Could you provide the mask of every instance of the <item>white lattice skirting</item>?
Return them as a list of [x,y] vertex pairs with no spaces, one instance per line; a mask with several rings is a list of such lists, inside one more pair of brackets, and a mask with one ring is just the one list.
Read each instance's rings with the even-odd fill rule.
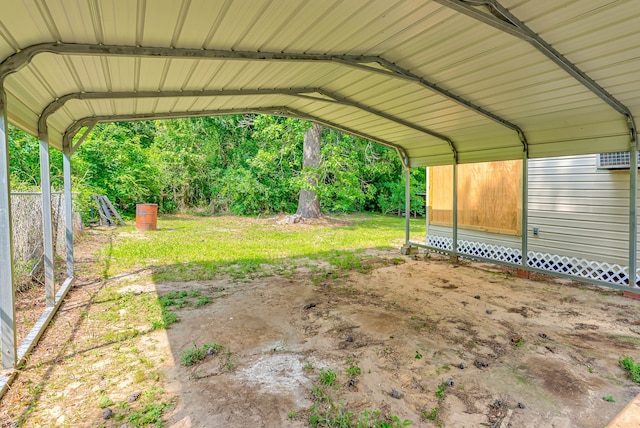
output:
[[[527,261],[528,266],[552,272],[558,272],[582,278],[592,279],[619,285],[629,285],[628,267],[612,263],[601,262],[578,258],[538,252],[529,251]],[[458,253],[490,259],[499,262],[505,262],[515,264],[520,264],[522,259],[521,250],[503,246],[463,240],[458,240]],[[429,235],[427,239],[427,245],[445,250],[452,251],[453,238],[434,235]],[[636,281],[635,288],[639,286],[640,268],[636,273]]]

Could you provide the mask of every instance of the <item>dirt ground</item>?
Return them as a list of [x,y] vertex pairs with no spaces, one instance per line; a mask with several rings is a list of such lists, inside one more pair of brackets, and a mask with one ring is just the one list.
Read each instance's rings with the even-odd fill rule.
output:
[[[512,277],[489,265],[455,266],[447,261],[421,258],[396,265],[381,264],[369,274],[351,273],[347,278],[323,282],[315,286],[303,275],[287,279],[275,277],[258,280],[204,309],[192,309],[181,313],[181,322],[167,331],[174,355],[196,343],[217,342],[233,350],[233,371],[226,373],[214,357],[193,368],[167,366],[168,381],[179,402],[167,421],[167,427],[213,426],[242,427],[306,426],[306,420],[292,421],[287,415],[292,410],[303,416],[312,403],[309,391],[318,378],[317,368],[332,368],[338,375],[338,396],[347,409],[356,413],[372,408],[411,421],[414,426],[436,426],[436,422],[425,420],[422,411],[438,407],[438,421],[445,427],[511,426],[516,427],[603,427],[640,389],[626,379],[617,362],[620,355],[638,355],[640,303],[608,291],[556,282],[536,282]],[[350,359],[362,369],[355,384],[350,386],[345,363]],[[450,380],[454,385],[446,387],[442,398],[435,398],[440,384]],[[395,252],[377,253],[374,262],[397,256]],[[185,284],[161,284],[161,291],[178,290]],[[309,361],[316,369],[308,373],[304,368]],[[602,400],[611,395],[616,403]]]
[[[398,250],[369,250],[371,272],[317,276],[310,267],[293,274],[260,278],[243,282],[226,280],[179,283],[154,283],[149,272],[131,273],[125,282],[111,278],[109,285],[127,291],[165,295],[171,292],[200,290],[204,295],[214,289],[216,298],[207,305],[175,309],[180,322],[137,338],[136,347],[155,363],[163,390],[173,404],[165,411],[163,427],[304,427],[315,400],[312,388],[320,383],[320,369],[337,373],[336,383],[328,389],[337,404],[356,415],[376,409],[383,415],[394,415],[419,427],[604,427],[640,390],[640,386],[629,381],[618,365],[618,358],[628,354],[640,361],[640,302],[612,291],[562,280],[547,279],[536,281],[517,278],[492,265],[464,262],[456,265],[437,255],[399,258]],[[121,421],[101,419],[101,408],[82,409],[78,397],[97,389],[92,373],[74,374],[76,382],[63,382],[59,391],[38,392],[37,410],[23,409],[29,396],[27,389],[33,386],[29,371],[43,370],[42,364],[29,364],[0,404],[1,426],[11,426],[17,419],[25,426],[128,426]],[[87,315],[76,314],[88,308],[104,281],[82,277],[63,306],[54,326],[46,333],[30,361],[46,361],[42,385],[58,376],[55,371],[80,351],[65,344],[80,341]],[[185,350],[208,343],[222,344],[223,351],[187,368],[179,363]],[[94,364],[97,371],[116,359],[121,347],[100,347]],[[111,383],[110,395],[126,397],[131,391],[131,383]],[[424,417],[435,408],[439,409],[433,421]],[[72,412],[84,415],[81,423],[73,419]],[[361,370],[350,375],[345,370],[355,367]]]

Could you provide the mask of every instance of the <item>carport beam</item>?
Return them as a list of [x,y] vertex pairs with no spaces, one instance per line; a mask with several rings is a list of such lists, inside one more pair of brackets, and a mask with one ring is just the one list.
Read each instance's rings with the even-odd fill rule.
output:
[[3,87],[0,82],[0,266],[3,266],[0,270],[0,329],[2,357],[2,369],[14,369],[17,354],[15,324],[15,287],[13,275],[13,255],[10,186],[8,143],[8,127],[6,105],[6,95]]
[[72,200],[71,164],[71,154],[66,151],[63,155],[64,192],[65,229],[66,253],[66,270],[68,278],[72,278],[74,274],[73,245],[73,223]]
[[51,308],[55,303],[54,263],[53,244],[52,219],[51,188],[50,181],[50,157],[48,141],[46,134],[41,136],[39,144],[40,156],[41,199],[42,205],[43,249],[43,260],[45,283],[45,295],[46,305]]
[[637,202],[638,158],[637,140],[636,142],[633,138],[630,145],[630,181],[629,204],[629,259],[628,264],[629,272],[628,276],[629,280],[629,287],[635,288],[637,283],[636,268],[637,264],[637,216],[636,212]]

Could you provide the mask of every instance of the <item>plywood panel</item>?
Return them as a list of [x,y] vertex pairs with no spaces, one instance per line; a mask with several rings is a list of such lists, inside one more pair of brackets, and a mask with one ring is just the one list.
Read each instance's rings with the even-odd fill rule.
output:
[[[462,228],[515,235],[519,235],[521,226],[522,174],[522,161],[512,161],[492,162],[458,165],[458,226]],[[453,172],[453,166],[438,166],[430,168],[430,224],[439,225],[452,225],[453,192],[452,188]]]

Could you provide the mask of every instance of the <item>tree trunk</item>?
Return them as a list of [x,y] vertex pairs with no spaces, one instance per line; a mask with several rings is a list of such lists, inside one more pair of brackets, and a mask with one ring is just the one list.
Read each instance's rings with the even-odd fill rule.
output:
[[311,128],[309,128],[305,134],[303,142],[303,173],[306,178],[306,186],[300,192],[298,206],[296,214],[306,218],[318,218],[321,216],[320,203],[316,190],[318,185],[319,177],[318,169],[320,162],[320,143],[323,126],[314,123]]

